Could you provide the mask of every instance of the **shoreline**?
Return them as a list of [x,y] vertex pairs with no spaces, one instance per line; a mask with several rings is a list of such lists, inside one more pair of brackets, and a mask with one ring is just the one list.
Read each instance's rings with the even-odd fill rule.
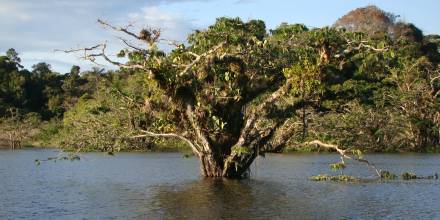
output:
[[[183,148],[179,147],[161,148],[150,150],[123,150],[114,153],[181,153],[187,155],[193,153],[188,149]],[[0,150],[19,150],[38,149],[45,150],[55,149],[64,150],[54,146],[28,145],[30,144],[26,145],[20,148],[13,149],[6,145],[0,142]],[[310,151],[304,150],[306,151],[296,150],[298,151],[278,152],[269,152],[266,154],[287,155],[298,155],[302,154],[306,155],[319,154],[337,154],[336,152],[322,151]],[[374,155],[375,154],[391,154],[389,155],[397,154],[401,155],[410,154],[440,154],[440,152],[417,152],[413,151],[389,152],[383,151],[385,152],[365,152],[364,154]],[[86,151],[80,153],[109,153],[105,152],[96,150]],[[72,152],[67,149],[63,149],[67,152]]]

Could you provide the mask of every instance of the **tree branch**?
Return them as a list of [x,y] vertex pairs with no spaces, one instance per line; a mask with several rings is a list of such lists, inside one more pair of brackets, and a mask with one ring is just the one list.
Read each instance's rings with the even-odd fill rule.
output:
[[164,42],[163,41],[167,43],[169,45],[177,47],[181,45],[182,43],[178,41],[174,40],[169,40],[163,38],[159,39],[160,42]]
[[[114,60],[110,59],[106,53],[107,44],[106,43],[102,43],[91,47],[82,48],[66,50],[54,50],[57,51],[61,51],[65,53],[70,53],[79,52],[83,51],[84,53],[83,57],[81,57],[82,59],[87,60],[88,60],[99,65],[96,61],[96,57],[101,57],[106,61],[111,64],[117,66],[121,68],[132,69],[142,69],[146,68],[143,65],[139,64],[123,64]],[[99,52],[94,53],[92,53],[96,51],[99,50]]]
[[116,31],[119,31],[131,36],[139,40],[143,40],[140,37],[132,32],[128,31],[128,29],[127,28],[117,27],[113,26],[106,22],[100,19],[99,19],[96,21],[105,27],[108,27]]
[[262,112],[269,104],[273,104],[279,98],[283,95],[286,94],[291,87],[292,85],[291,83],[288,79],[285,84],[279,88],[268,97],[254,109],[250,115],[250,117],[246,120],[245,125],[243,128],[237,143],[238,146],[242,146],[245,143],[247,134],[249,134],[251,129],[254,127],[257,118],[256,116]]
[[[376,52],[384,52],[389,50],[388,46],[380,49],[381,48],[376,48],[368,44],[364,44],[368,42],[366,41],[360,41],[358,45],[354,47],[353,48],[353,49],[358,50],[365,48],[370,49]],[[346,41],[349,46],[353,46],[354,43],[357,43],[347,39],[346,40]]]
[[272,152],[277,151],[281,149],[281,147],[285,145],[287,139],[292,136],[294,131],[293,126],[297,125],[296,124],[295,122],[291,122],[291,119],[289,118],[280,126],[274,131],[274,133],[273,137],[266,146],[268,146],[268,147],[264,149],[263,153],[266,152]]
[[202,54],[199,55],[191,52],[189,52],[189,54],[196,57],[190,64],[186,65],[185,69],[178,74],[180,76],[186,75],[191,69],[194,65],[195,65],[202,59],[211,54],[215,52],[221,48],[226,44],[226,41],[224,41],[219,44],[215,46],[206,52]]
[[177,138],[182,140],[186,142],[191,148],[196,155],[201,156],[201,152],[203,152],[195,146],[191,141],[183,136],[173,133],[156,133],[144,130],[142,130],[140,131],[146,134],[142,135],[138,135],[130,137],[130,138],[134,138],[151,137],[158,137],[173,138]]
[[340,154],[342,163],[346,163],[344,162],[344,158],[349,159],[356,161],[360,163],[364,163],[365,164],[369,167],[375,170],[376,174],[380,177],[381,177],[380,171],[372,164],[367,160],[350,156],[346,154],[346,152],[347,150],[340,149],[337,145],[327,144],[322,142],[318,140],[313,140],[313,141],[305,143],[307,145],[316,145],[325,148],[329,149],[333,149],[335,150]]
[[202,131],[202,130],[197,123],[197,121],[195,121],[195,116],[191,106],[189,105],[187,105],[186,112],[188,119],[192,128],[195,132],[196,136],[199,140],[205,152],[211,152],[210,145],[208,141]]
[[151,46],[159,41],[159,36],[160,38],[161,33],[160,29],[151,29],[147,30],[145,29],[141,29],[140,33],[138,35],[128,30],[128,28],[114,26],[100,19],[97,19],[98,23],[99,23],[105,27],[108,27],[116,31],[122,32],[140,41],[144,42],[148,45]]
[[118,39],[120,39],[126,46],[131,48],[137,51],[145,52],[143,51],[146,51],[140,48],[135,46],[128,42],[129,41],[121,37],[118,37]]

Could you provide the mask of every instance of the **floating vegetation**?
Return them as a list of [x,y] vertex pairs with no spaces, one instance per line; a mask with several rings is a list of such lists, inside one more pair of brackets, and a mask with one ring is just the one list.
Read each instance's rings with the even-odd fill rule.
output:
[[55,161],[64,160],[74,161],[79,160],[81,159],[79,155],[74,153],[62,154],[61,152],[58,156],[54,157],[49,157],[46,159],[41,159],[43,160],[37,159],[34,160],[34,161],[37,166],[41,165],[41,162],[52,161],[57,162]]
[[346,167],[345,163],[341,162],[337,163],[334,163],[329,165],[331,170],[334,171],[336,171],[341,170],[346,168]]
[[438,179],[439,177],[437,173],[433,174],[435,175],[423,176],[419,176],[414,173],[410,172],[405,172],[401,174],[402,179],[405,180],[422,179]]
[[417,179],[418,178],[416,174],[411,172],[405,172],[401,174],[402,179],[405,180]]
[[[318,140],[314,140],[316,141],[308,142],[309,145],[314,144],[324,148],[336,150],[340,155],[340,162],[329,164],[330,169],[333,171],[341,171],[341,174],[336,176],[331,176],[326,174],[322,174],[315,176],[310,177],[310,180],[315,181],[331,181],[350,182],[359,181],[362,179],[347,175],[343,175],[342,171],[346,168],[346,164],[344,159],[348,159],[356,161],[364,164],[368,167],[372,169],[376,172],[377,176],[376,180],[394,180],[398,178],[397,175],[386,170],[379,170],[371,163],[367,160],[363,159],[363,155],[362,151],[356,149],[354,150],[345,150],[340,148],[336,145],[324,143]],[[438,175],[436,172],[434,175],[426,176],[418,176],[414,173],[410,172],[405,172],[400,175],[403,180],[424,179],[438,179]]]
[[359,179],[353,176],[345,175],[339,175],[333,176],[325,174],[321,174],[319,175],[310,177],[310,180],[315,181],[328,181],[345,182],[355,182],[359,181]]
[[[310,180],[315,181],[325,181],[346,182],[359,182],[365,180],[375,180],[373,179],[363,179],[352,176],[346,175],[338,175],[334,176],[325,174],[318,174],[320,175],[313,176],[309,178]],[[439,179],[439,175],[436,173],[433,175],[424,176],[418,175],[412,172],[403,172],[400,176],[402,180],[428,179],[435,180]],[[381,170],[380,173],[380,178],[374,179],[377,180],[394,180],[399,179],[399,176],[390,172],[390,171],[385,170]]]
[[427,179],[438,179],[439,177],[440,176],[436,173],[433,175],[427,176]]
[[398,178],[396,177],[398,176],[394,174],[389,171],[385,170],[381,170],[380,173],[380,178],[383,179],[387,179],[389,180]]

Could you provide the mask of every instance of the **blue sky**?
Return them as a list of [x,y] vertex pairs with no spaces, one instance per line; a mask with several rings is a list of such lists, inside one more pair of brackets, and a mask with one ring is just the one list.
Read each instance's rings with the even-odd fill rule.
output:
[[0,0],[0,50],[3,54],[8,48],[15,48],[20,54],[24,65],[29,68],[35,63],[44,61],[52,65],[54,70],[63,73],[68,71],[73,64],[79,65],[85,69],[90,68],[92,64],[79,60],[77,56],[54,52],[55,49],[65,49],[88,46],[107,40],[113,51],[117,50],[121,44],[117,41],[115,33],[103,29],[95,22],[98,17],[115,24],[123,25],[129,22],[134,22],[135,29],[145,26],[158,27],[162,29],[165,38],[173,40],[184,41],[187,34],[193,30],[205,28],[214,22],[216,18],[221,16],[240,17],[244,20],[253,19],[263,19],[270,30],[282,22],[295,23],[303,23],[311,27],[320,27],[330,25],[340,17],[352,9],[372,4],[376,5],[386,11],[399,15],[402,20],[413,23],[423,30],[425,34],[440,34],[440,2],[436,0],[384,0],[380,1],[350,0],[309,0],[305,1],[271,0],[145,0],[93,0]]

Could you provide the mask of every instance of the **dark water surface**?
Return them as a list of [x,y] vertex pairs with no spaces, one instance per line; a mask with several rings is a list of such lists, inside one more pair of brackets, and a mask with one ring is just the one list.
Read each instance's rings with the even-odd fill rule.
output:
[[[199,176],[198,161],[194,158],[184,159],[180,154],[168,153],[121,153],[114,157],[96,153],[84,154],[82,160],[73,162],[66,161],[46,162],[36,167],[34,159],[43,159],[57,154],[51,150],[0,150],[0,219],[440,219],[440,180],[426,180],[347,183],[317,182],[309,181],[307,177],[328,171],[328,164],[338,159],[336,155],[299,154],[295,155],[269,155],[265,158],[258,158],[252,169],[252,175],[250,179],[235,181],[207,180]],[[375,162],[377,166],[396,172],[411,171],[421,175],[430,175],[440,172],[440,155],[404,154],[406,155],[367,155],[368,159]],[[374,175],[363,167],[352,166],[347,172],[357,175],[369,176]]]

